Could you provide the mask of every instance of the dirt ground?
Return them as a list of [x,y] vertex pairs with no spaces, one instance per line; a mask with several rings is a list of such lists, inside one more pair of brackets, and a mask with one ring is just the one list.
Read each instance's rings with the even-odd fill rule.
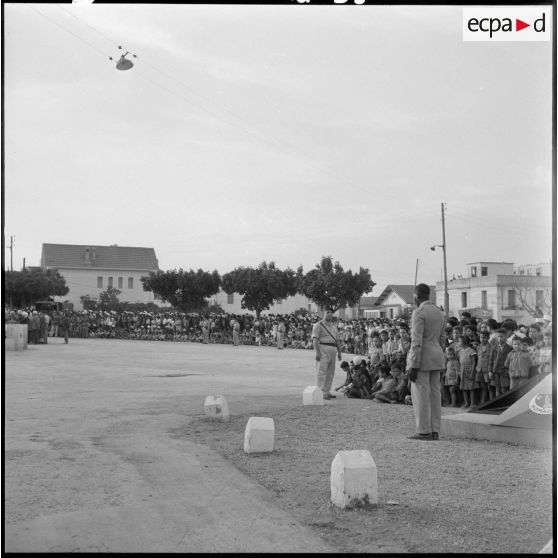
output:
[[[191,483],[196,479],[215,480],[215,495],[200,492],[199,497],[219,498],[219,474],[232,478],[211,456],[221,455],[228,468],[265,492],[263,500],[248,484],[241,486],[251,497],[270,502],[338,552],[396,552],[537,553],[553,536],[553,451],[482,441],[456,439],[427,442],[406,439],[414,432],[412,407],[338,397],[322,406],[302,406],[302,390],[315,381],[311,351],[176,343],[102,340],[71,340],[68,346],[57,341],[5,356],[5,523],[7,544],[22,549],[48,548],[52,551],[141,551],[170,552],[219,551],[219,528],[214,541],[202,537],[196,514],[223,526],[223,519],[192,501]],[[378,469],[379,505],[357,510],[341,510],[330,504],[330,467],[339,450],[369,449]],[[250,416],[272,416],[275,426],[275,451],[269,454],[244,454],[244,430]],[[205,418],[202,404],[207,394],[227,396],[231,417],[227,423]],[[238,497],[229,492],[222,514],[233,514]],[[252,528],[240,513],[234,528],[250,533]],[[195,545],[184,536],[186,521],[191,521],[190,533],[200,533]],[[286,549],[270,542],[272,553]],[[344,380],[338,373],[334,387]],[[443,414],[461,411],[444,408]],[[284,517],[270,510],[269,517]]]
[[[536,553],[552,538],[552,451],[483,441],[453,439],[428,442],[407,440],[406,436],[412,433],[412,407],[339,397],[323,406],[304,406],[288,397],[261,397],[250,405],[249,412],[232,416],[228,423],[220,423],[201,417],[184,428],[175,430],[173,436],[188,438],[209,446],[276,495],[280,505],[294,514],[298,520],[318,531],[323,538],[343,552],[474,553]],[[331,463],[339,450],[368,449],[376,462],[379,488],[379,504],[365,509],[341,510],[330,503],[330,483]],[[249,416],[266,416],[274,418],[276,446],[272,454],[245,454],[243,447],[245,427]],[[445,408],[444,413],[458,411]]]

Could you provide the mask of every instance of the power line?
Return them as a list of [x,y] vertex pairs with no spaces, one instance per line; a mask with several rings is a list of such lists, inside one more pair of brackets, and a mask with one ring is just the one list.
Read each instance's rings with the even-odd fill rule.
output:
[[[219,109],[244,124],[249,126],[261,135],[256,135],[253,131],[243,128],[245,133],[260,141],[270,141],[270,138],[278,146],[289,150],[293,150],[301,155],[313,166],[329,174],[334,178],[344,183],[348,182],[345,178],[337,174],[335,170],[321,162],[316,161],[304,151],[300,148],[270,134],[234,112],[226,107],[220,106]],[[207,97],[199,93],[172,75],[157,67],[141,57],[142,64],[144,64],[170,79],[191,93],[209,103],[213,105],[213,101]],[[155,85],[160,87],[169,93],[177,96],[192,105],[219,119],[222,119],[218,114],[192,101],[173,92],[167,88],[143,75],[143,77]],[[105,39],[115,45],[119,44],[118,43],[96,28],[74,14],[58,5],[58,7],[63,11],[96,32]]]
[[96,50],[105,56],[109,56],[104,52],[99,49],[99,48],[92,44],[73,32],[69,30],[54,20],[38,10],[34,7],[26,3],[27,4],[23,4],[28,7],[37,13],[37,14],[46,19],[66,32],[75,37],[79,40],[95,50]]

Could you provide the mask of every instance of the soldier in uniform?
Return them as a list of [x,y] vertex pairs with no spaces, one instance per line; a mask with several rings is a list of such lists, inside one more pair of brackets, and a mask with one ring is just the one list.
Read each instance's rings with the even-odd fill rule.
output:
[[324,399],[328,400],[337,397],[329,392],[330,391],[335,371],[335,360],[336,354],[339,361],[342,359],[342,355],[337,327],[333,322],[333,308],[326,308],[323,319],[315,324],[312,331],[312,336],[315,353],[315,357],[317,369],[317,386],[322,390]]

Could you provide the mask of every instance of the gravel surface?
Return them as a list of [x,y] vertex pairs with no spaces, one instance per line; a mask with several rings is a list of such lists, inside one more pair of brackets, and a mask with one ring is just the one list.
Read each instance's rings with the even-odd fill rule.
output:
[[[291,397],[260,398],[251,401],[249,413],[232,415],[229,422],[218,422],[200,415],[186,427],[174,431],[172,435],[207,444],[244,472],[275,493],[281,506],[291,511],[303,523],[315,529],[341,552],[482,553],[538,553],[552,537],[553,513],[552,488],[552,450],[483,441],[456,439],[441,439],[437,442],[412,441],[405,437],[413,433],[413,407],[340,397],[322,406],[303,406]],[[341,510],[330,503],[330,465],[339,450],[369,449],[378,468],[379,504],[365,509]],[[275,425],[275,451],[270,454],[245,454],[243,450],[244,431],[249,416],[273,417]],[[444,408],[443,414],[462,411]]]
[[[551,540],[553,523],[553,450],[461,439],[426,442],[406,439],[414,430],[412,407],[339,397],[321,406],[302,406],[302,390],[316,381],[312,352],[253,347],[87,339],[74,339],[67,345],[57,338],[45,346],[32,346],[26,351],[5,353],[4,489],[6,545],[18,552],[104,552],[212,552],[214,541],[233,541],[240,531],[253,538],[259,525],[249,518],[266,514],[247,505],[261,496],[240,490],[241,482],[228,492],[245,494],[240,502],[222,498],[224,521],[207,506],[197,510],[196,492],[205,492],[206,485],[192,484],[198,479],[206,479],[209,494],[230,490],[222,460],[213,460],[214,451],[268,491],[262,501],[275,503],[293,516],[293,534],[302,523],[340,552],[466,552],[537,553]],[[369,449],[378,468],[379,504],[365,509],[341,511],[330,504],[330,466],[339,450]],[[243,450],[245,426],[250,415],[274,418],[276,447],[272,454],[246,455]],[[205,419],[202,402],[209,395],[225,394],[232,417],[226,424]],[[188,521],[194,532],[203,526],[208,532],[193,545],[183,535]],[[270,541],[268,551],[288,550]],[[345,375],[336,375],[334,386],[342,383]],[[305,534],[303,544],[317,548]],[[245,514],[232,511],[242,504]],[[443,414],[462,411],[444,408]]]

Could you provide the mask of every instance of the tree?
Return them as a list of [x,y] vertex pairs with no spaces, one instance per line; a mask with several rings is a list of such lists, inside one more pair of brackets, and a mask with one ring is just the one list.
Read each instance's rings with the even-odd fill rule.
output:
[[101,292],[99,296],[99,301],[97,305],[99,310],[109,311],[113,310],[118,312],[120,309],[120,302],[117,296],[121,294],[121,291],[117,289],[112,287],[108,287],[105,291]]
[[187,272],[181,268],[177,270],[151,272],[149,276],[141,277],[144,291],[154,292],[162,301],[172,304],[176,308],[186,312],[195,312],[205,310],[208,304],[206,298],[218,293],[221,283],[220,275],[216,270],[210,273],[199,269],[195,272],[191,269]]
[[65,296],[69,291],[64,278],[56,269],[38,270],[29,270],[25,269],[22,271],[6,271],[4,278],[5,293],[12,306],[20,307],[27,306],[37,301],[46,299],[55,296]]
[[411,319],[412,315],[412,309],[408,306],[404,306],[400,308],[400,309],[397,316],[396,317],[397,319],[402,320],[406,323],[409,323]]
[[533,285],[529,283],[530,277],[521,276],[514,279],[514,289],[518,296],[520,306],[530,314],[534,318],[539,318],[546,314],[552,315],[552,297],[550,283],[548,286],[539,284]]
[[301,266],[297,271],[300,292],[319,306],[323,308],[331,307],[334,311],[357,304],[362,296],[370,291],[376,283],[372,280],[368,269],[360,268],[358,274],[354,274],[351,270],[345,272],[342,266],[337,262],[333,263],[331,256],[324,256],[316,267],[304,275]]
[[297,294],[298,290],[298,285],[295,272],[289,268],[282,270],[276,267],[274,261],[268,264],[264,261],[257,268],[245,267],[239,267],[224,275],[222,279],[223,290],[228,294],[238,293],[242,295],[241,308],[255,311],[258,320],[262,311],[268,309],[275,302]]
[[96,299],[87,294],[87,295],[80,296],[80,301],[82,305],[84,310],[90,310],[95,311],[98,307],[98,303]]
[[221,305],[217,303],[212,303],[214,304],[210,304],[207,308],[208,313],[220,314],[225,314],[225,311]]

